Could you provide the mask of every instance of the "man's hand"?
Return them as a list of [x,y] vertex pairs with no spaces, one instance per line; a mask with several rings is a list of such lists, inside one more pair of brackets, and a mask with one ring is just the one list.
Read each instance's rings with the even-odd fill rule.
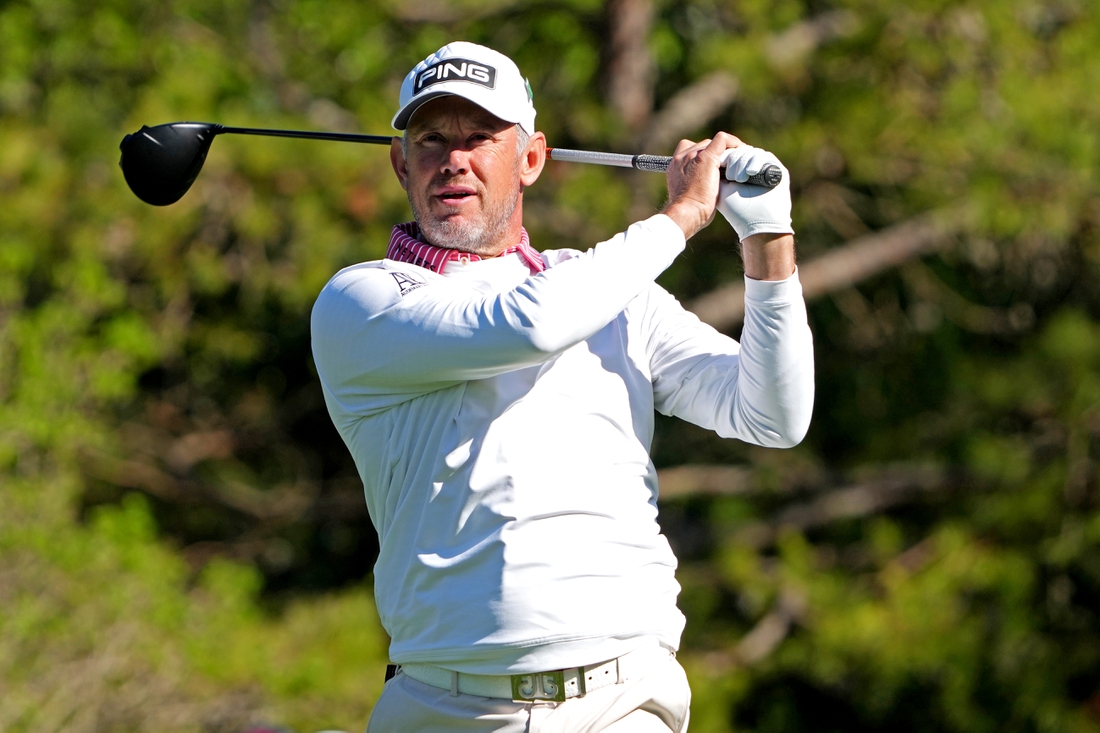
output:
[[[791,225],[791,203],[789,173],[774,155],[767,151],[747,145],[741,145],[725,153],[722,164],[726,171],[725,179],[721,182],[718,197],[718,209],[733,227],[741,241],[758,234],[794,234]],[[739,183],[760,172],[769,165],[778,166],[782,171],[782,179],[776,187],[769,189],[764,187]]]
[[[663,212],[675,221],[688,239],[711,222],[716,209],[721,211],[736,231],[741,242],[746,276],[760,280],[780,280],[789,277],[795,270],[794,241],[790,215],[791,207],[789,173],[771,153],[745,144],[738,138],[727,133],[719,133],[712,139],[695,142],[684,140],[678,145],[667,173],[669,199]],[[784,178],[772,189],[735,182],[761,171],[768,164],[779,165]],[[726,167],[726,178],[718,174],[719,167]]]
[[[795,269],[795,256],[792,224],[789,171],[768,151],[746,145],[727,151],[722,163],[726,174],[719,187],[717,207],[734,229],[742,243],[742,254],[746,276],[758,280],[782,280],[792,275]],[[736,182],[743,181],[764,169],[767,165],[778,165],[782,171],[782,181],[773,189]]]
[[678,144],[672,161],[666,173],[669,198],[663,212],[675,221],[688,239],[711,222],[714,216],[719,192],[719,167],[727,151],[743,144],[737,137],[720,131],[714,138],[696,143],[685,139]]

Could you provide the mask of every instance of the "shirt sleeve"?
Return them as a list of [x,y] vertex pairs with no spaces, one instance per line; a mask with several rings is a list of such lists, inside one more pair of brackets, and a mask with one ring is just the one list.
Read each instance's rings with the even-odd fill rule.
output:
[[656,408],[664,414],[673,415],[716,432],[723,437],[736,438],[762,446],[785,448],[798,444],[808,431],[814,397],[813,344],[797,272],[785,281],[760,281],[746,278],[746,305],[741,344],[700,321],[665,291],[651,292],[649,305],[650,335],[649,350]]
[[423,271],[414,282],[401,283],[392,270],[376,266],[357,266],[340,271],[324,288],[314,306],[311,322],[313,352],[321,382],[332,395],[423,392],[467,380],[485,378],[544,361],[587,338],[611,321],[675,259],[685,246],[683,233],[669,217],[656,215],[575,257],[528,278],[506,292],[483,292],[465,282],[457,282]]

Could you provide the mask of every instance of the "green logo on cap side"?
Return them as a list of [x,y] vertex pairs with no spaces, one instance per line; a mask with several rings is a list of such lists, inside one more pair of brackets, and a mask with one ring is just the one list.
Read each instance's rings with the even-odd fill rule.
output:
[[529,103],[533,103],[533,91],[529,81],[529,79],[525,78],[525,85]]

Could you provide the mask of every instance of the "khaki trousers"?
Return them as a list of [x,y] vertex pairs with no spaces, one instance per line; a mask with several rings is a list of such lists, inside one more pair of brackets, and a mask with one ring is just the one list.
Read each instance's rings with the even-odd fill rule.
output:
[[660,659],[637,676],[562,703],[545,702],[517,703],[509,700],[458,694],[422,683],[400,673],[387,682],[370,718],[366,733],[670,733],[686,733],[689,719],[690,690],[685,672],[670,652],[667,659]]

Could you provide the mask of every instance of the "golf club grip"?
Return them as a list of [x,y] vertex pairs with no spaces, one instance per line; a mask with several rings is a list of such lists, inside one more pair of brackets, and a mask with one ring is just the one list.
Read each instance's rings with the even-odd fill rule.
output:
[[[782,171],[778,166],[768,165],[757,173],[750,176],[745,180],[738,183],[762,187],[770,189],[778,185],[782,179]],[[633,157],[633,167],[639,170],[662,172],[666,171],[672,160],[672,156],[660,156],[640,154]]]
[[[548,148],[548,153],[551,160],[606,165],[655,172],[665,172],[672,161],[672,157],[643,154],[634,155],[558,148]],[[778,166],[770,165],[741,183],[772,189],[782,181],[782,170]]]

